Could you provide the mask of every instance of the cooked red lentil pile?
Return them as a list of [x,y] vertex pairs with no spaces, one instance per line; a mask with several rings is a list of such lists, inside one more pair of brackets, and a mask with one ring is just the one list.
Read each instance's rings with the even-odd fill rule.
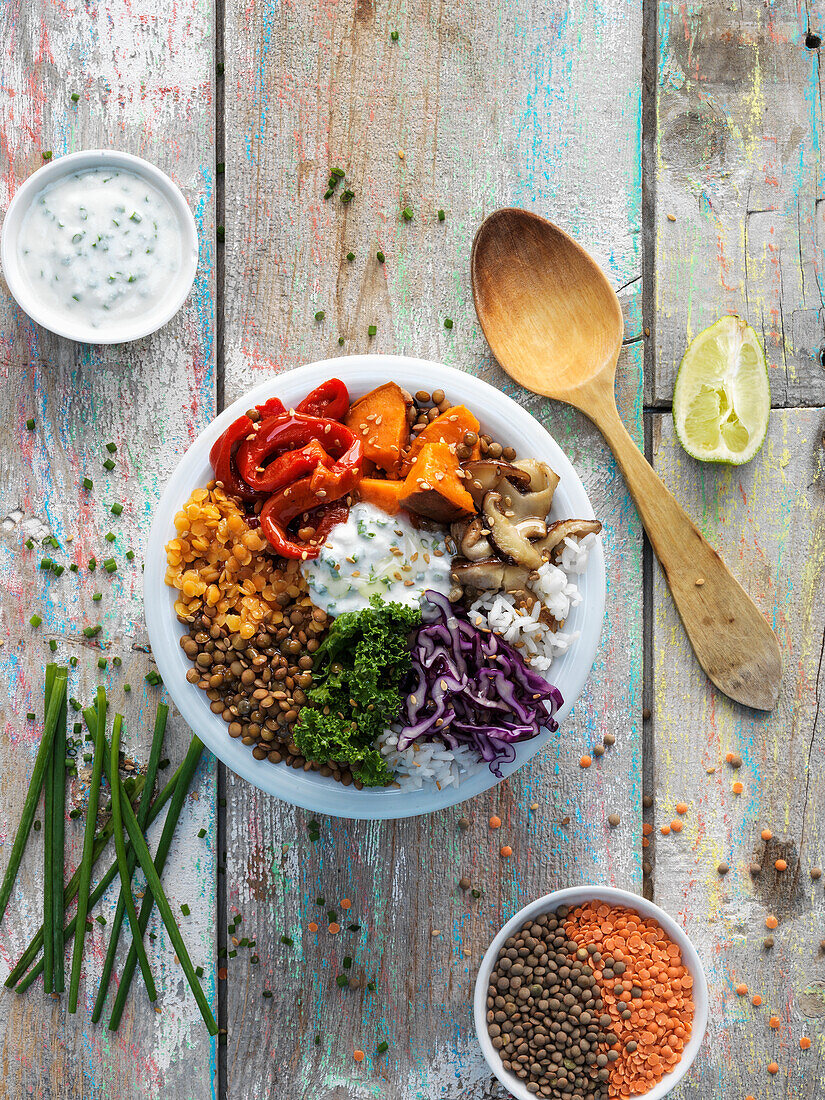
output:
[[677,1064],[691,1033],[694,1007],[691,997],[692,979],[682,961],[680,951],[654,919],[644,918],[633,910],[596,901],[572,908],[564,907],[531,921],[505,943],[491,975],[487,1001],[489,1034],[506,1068],[522,1080],[530,1093],[553,1100],[596,1100],[641,1096]]

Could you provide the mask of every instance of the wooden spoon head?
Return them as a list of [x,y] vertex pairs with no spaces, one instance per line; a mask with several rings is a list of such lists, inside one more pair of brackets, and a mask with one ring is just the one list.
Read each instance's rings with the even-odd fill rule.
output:
[[584,250],[564,232],[541,216],[519,209],[505,208],[492,213],[481,225],[474,240],[471,261],[471,276],[476,312],[491,349],[504,370],[520,384],[535,392],[578,405],[582,395],[575,392],[598,379],[611,387],[623,336],[623,319],[618,299],[600,268]]

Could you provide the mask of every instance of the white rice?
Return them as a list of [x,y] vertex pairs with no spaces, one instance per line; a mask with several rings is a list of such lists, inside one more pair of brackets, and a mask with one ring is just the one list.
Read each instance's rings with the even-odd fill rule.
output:
[[[518,608],[514,597],[503,592],[486,593],[470,606],[470,619],[476,626],[489,628],[516,648],[535,671],[542,675],[550,668],[555,657],[567,651],[579,636],[579,632],[551,631],[538,617],[545,607],[559,624],[565,621],[571,609],[582,601],[575,578],[586,570],[590,550],[597,536],[589,533],[581,539],[565,538],[558,566],[546,562],[538,571],[538,577],[529,585],[537,599],[531,612]],[[461,746],[454,751],[438,738],[415,742],[401,753],[397,749],[398,731],[389,730],[379,738],[379,749],[388,766],[395,774],[398,787],[403,790],[416,790],[431,782],[441,789],[452,786],[458,787],[464,779],[487,766],[470,747]]]

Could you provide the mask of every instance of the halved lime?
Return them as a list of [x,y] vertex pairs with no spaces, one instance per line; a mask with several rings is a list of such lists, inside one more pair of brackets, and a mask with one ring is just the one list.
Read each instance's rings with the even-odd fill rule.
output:
[[726,316],[700,333],[689,346],[680,365],[673,396],[673,415],[676,433],[684,449],[693,457],[701,461],[739,465],[750,461],[762,446],[767,431],[771,402],[766,360],[755,330],[737,316]]

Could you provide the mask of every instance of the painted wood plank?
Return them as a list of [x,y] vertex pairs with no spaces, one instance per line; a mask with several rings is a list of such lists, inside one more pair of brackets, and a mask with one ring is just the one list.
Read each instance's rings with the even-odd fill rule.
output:
[[[243,915],[243,935],[256,940],[257,965],[243,949],[228,963],[228,1094],[234,1100],[268,1093],[313,1099],[496,1096],[473,1035],[469,1007],[477,963],[499,924],[527,899],[568,883],[602,879],[640,888],[641,555],[639,522],[600,439],[581,417],[516,390],[492,361],[474,318],[468,278],[471,239],[486,212],[505,204],[526,205],[556,219],[596,253],[623,294],[629,340],[640,335],[640,4],[514,3],[319,3],[309,0],[291,7],[265,3],[227,11],[226,401],[269,373],[318,359],[346,352],[406,352],[466,368],[509,392],[540,418],[570,452],[605,524],[610,590],[604,640],[592,679],[556,744],[495,791],[450,811],[393,825],[320,819],[321,841],[308,841],[309,815],[280,803],[227,776],[227,911]],[[640,342],[623,356],[620,395],[627,421],[640,433]],[[332,165],[346,169],[355,198],[349,206],[323,196]],[[579,769],[578,758],[609,731],[617,743],[588,773]],[[340,934],[329,935],[324,917],[346,897],[353,901]],[[364,990],[341,989],[335,983],[347,955]],[[484,891],[477,901],[459,892],[455,883],[465,873]],[[504,821],[497,835],[486,826],[493,811]],[[623,819],[616,832],[605,821],[614,809]],[[386,1056],[372,1055],[382,1037],[391,1044]],[[358,1046],[370,1056],[360,1067],[351,1058]],[[512,844],[514,859],[500,859],[500,844]],[[466,834],[456,824],[463,814],[472,822]]]
[[[214,409],[213,150],[213,12],[210,0],[185,0],[173,7],[155,0],[136,6],[120,0],[97,6],[38,2],[3,6],[3,80],[0,89],[0,139],[3,151],[0,203],[4,209],[19,183],[42,163],[44,150],[58,156],[81,148],[114,147],[142,155],[166,169],[183,189],[197,218],[202,244],[196,287],[180,314],[160,334],[124,347],[76,346],[52,337],[23,316],[4,290],[0,296],[0,574],[1,792],[0,863],[5,866],[36,749],[39,726],[25,721],[27,711],[40,712],[44,661],[78,657],[69,692],[85,702],[102,681],[126,719],[125,748],[145,764],[159,691],[143,682],[150,663],[142,613],[141,554],[154,502],[178,456]],[[21,999],[6,991],[0,1000],[0,1053],[4,1096],[138,1098],[153,1094],[199,1100],[213,1094],[216,1053],[163,932],[154,921],[150,954],[160,993],[158,1014],[148,1004],[139,979],[117,1035],[89,1022],[108,933],[94,922],[77,1017],[45,996],[39,982]],[[216,871],[212,840],[194,837],[199,826],[215,835],[215,766],[210,759],[201,766],[164,879],[173,906],[189,903],[193,916],[182,919],[184,936],[214,1002]],[[36,834],[0,935],[3,978],[38,924],[42,874]],[[52,578],[38,570],[41,537],[51,532],[62,546],[50,556],[81,568]],[[173,718],[165,751],[175,767],[191,734]],[[79,857],[82,821],[67,823],[71,862]],[[116,558],[116,574],[87,570],[89,556]],[[111,474],[103,468],[108,440],[118,445]],[[81,628],[97,621],[104,626],[98,640],[85,639]],[[116,895],[111,890],[98,910],[110,918]],[[116,499],[126,504],[121,518],[109,512]],[[27,622],[34,610],[44,619],[36,631]],[[91,492],[79,486],[84,474],[95,481]],[[110,662],[105,672],[96,667],[101,654]],[[29,535],[38,543],[30,552],[23,544]],[[120,671],[110,664],[115,655],[124,661]],[[33,433],[24,426],[29,416],[37,422]]]
[[[823,482],[825,413],[824,409],[773,411],[768,438],[760,455],[745,468],[701,466],[686,456],[675,439],[669,415],[653,418],[654,464],[713,545],[717,547],[777,630],[784,657],[784,679],[778,709],[768,716],[736,706],[709,685],[693,657],[658,568],[655,573],[653,607],[655,798],[653,844],[655,900],[682,921],[704,960],[711,989],[709,1036],[680,1097],[769,1095],[767,1064],[774,1059],[780,1067],[769,1094],[812,1099],[822,1095],[823,935],[825,908],[822,879],[812,880],[811,871],[825,862],[825,835],[821,811],[825,789],[822,716],[825,603]],[[662,836],[658,828],[671,820],[678,800],[690,803],[682,834]],[[729,752],[742,756],[739,769],[725,762]],[[799,1050],[801,1036],[814,1040],[810,1051]],[[772,933],[764,923],[771,914],[780,921]],[[772,1013],[781,1020],[778,1030],[767,1026]],[[748,996],[736,996],[739,982],[748,986]],[[776,942],[771,950],[762,946],[769,933]],[[787,861],[787,871],[775,870],[776,859]],[[753,994],[763,997],[760,1008],[751,1005]],[[738,780],[744,788],[739,796],[731,788]],[[748,870],[752,862],[762,867],[756,876]],[[768,842],[761,838],[763,828],[773,833]],[[729,865],[729,874],[719,874],[719,864]]]
[[652,391],[654,404],[669,405],[679,362],[690,339],[724,313],[737,312],[751,323],[765,342],[774,406],[818,405],[825,399],[822,248],[823,218],[819,169],[822,115],[819,41],[825,21],[822,4],[779,3],[730,5],[722,0],[699,0],[685,4],[664,0],[659,6],[658,114],[655,213],[655,316],[652,321],[656,352]]

